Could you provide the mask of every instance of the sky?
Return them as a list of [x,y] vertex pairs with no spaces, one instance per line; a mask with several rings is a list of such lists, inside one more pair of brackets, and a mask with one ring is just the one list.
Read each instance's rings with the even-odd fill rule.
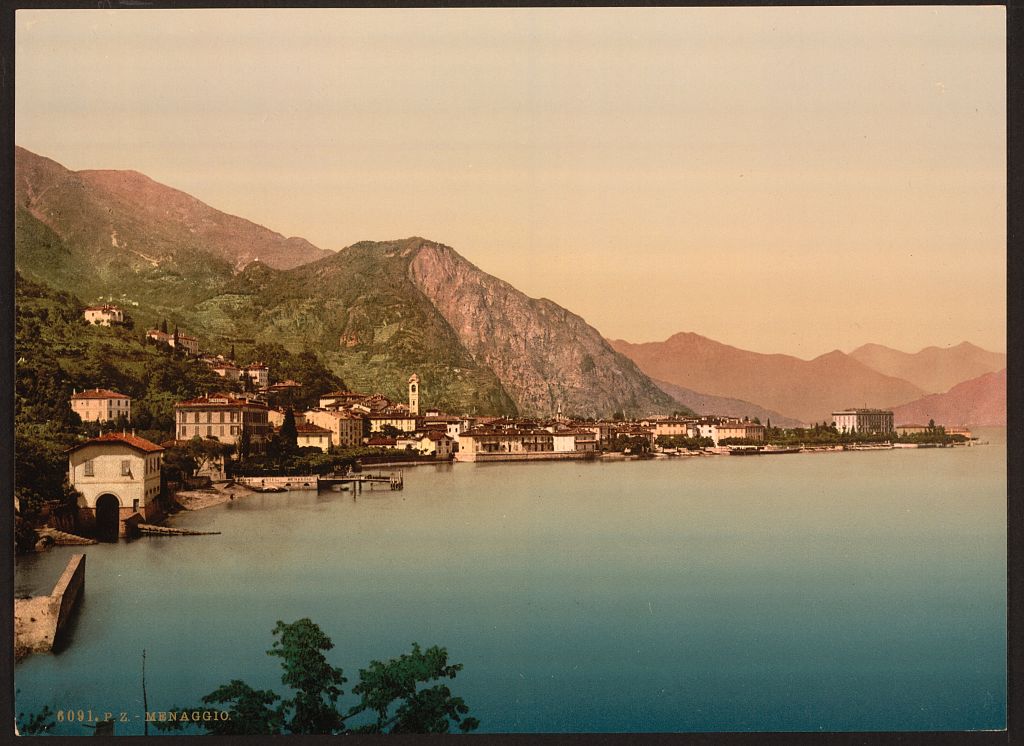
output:
[[449,245],[473,263],[533,297],[546,297],[581,315],[607,337],[645,343],[687,330],[745,349],[810,357],[871,342],[909,351],[969,341],[994,351],[1005,351],[1006,209],[1005,11],[1001,7],[678,8],[211,10],[17,10],[15,141],[72,169],[134,169],[220,209],[334,251],[362,240],[387,240],[417,235]]

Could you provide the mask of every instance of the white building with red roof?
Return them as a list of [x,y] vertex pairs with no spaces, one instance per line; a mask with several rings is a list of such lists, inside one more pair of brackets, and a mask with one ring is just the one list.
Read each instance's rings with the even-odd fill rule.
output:
[[110,326],[113,323],[124,323],[124,317],[123,312],[119,307],[112,305],[101,305],[97,306],[89,306],[84,309],[84,319],[91,324],[96,325]]
[[78,507],[81,520],[87,527],[94,528],[99,539],[113,540],[126,533],[125,522],[151,522],[158,519],[162,513],[157,499],[160,495],[160,472],[163,447],[135,435],[122,432],[103,434],[68,449],[68,478],[71,485],[81,493]]
[[298,448],[315,447],[326,453],[332,446],[333,434],[331,430],[314,424],[305,422],[300,423],[296,422],[297,438],[297,444]]
[[130,421],[131,415],[131,399],[126,395],[112,390],[96,388],[82,391],[73,390],[70,405],[73,412],[77,413],[83,422],[90,422],[95,421],[102,422],[115,420],[122,416]]

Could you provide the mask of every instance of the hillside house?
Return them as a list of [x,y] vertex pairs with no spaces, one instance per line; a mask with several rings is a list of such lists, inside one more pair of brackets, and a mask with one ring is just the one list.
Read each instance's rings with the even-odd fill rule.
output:
[[126,395],[110,390],[97,388],[78,392],[74,390],[70,401],[70,405],[73,412],[77,413],[83,422],[102,422],[115,420],[121,417],[131,420],[131,399]]
[[252,382],[255,387],[260,389],[268,387],[269,383],[269,367],[260,362],[258,362],[242,368],[242,374],[248,377]]
[[89,306],[84,309],[84,319],[91,324],[109,326],[115,323],[119,324],[124,323],[124,316],[123,312],[119,307],[112,305],[101,305],[99,306]]
[[189,335],[179,330],[171,336],[169,344],[176,349],[180,349],[187,354],[192,355],[199,355],[199,342],[198,338]]

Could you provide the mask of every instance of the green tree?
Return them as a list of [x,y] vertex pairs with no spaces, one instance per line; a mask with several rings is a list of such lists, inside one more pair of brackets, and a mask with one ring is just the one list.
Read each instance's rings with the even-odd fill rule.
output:
[[237,451],[239,458],[244,459],[248,457],[251,453],[252,448],[251,433],[248,427],[243,426],[237,442]]
[[[27,714],[23,712],[19,712],[16,717],[18,734],[22,736],[39,735],[45,735],[55,724],[54,714],[46,704],[41,711]],[[15,693],[20,695],[20,689]]]
[[[414,642],[409,653],[384,662],[374,661],[360,672],[360,680],[351,692],[359,697],[359,702],[346,710],[338,709],[346,680],[341,669],[330,664],[324,653],[335,647],[329,637],[310,619],[304,618],[290,624],[278,621],[273,630],[275,640],[267,654],[279,658],[283,669],[282,682],[294,695],[286,699],[269,690],[257,690],[237,678],[201,698],[205,705],[220,705],[219,711],[228,713],[229,718],[184,723],[179,720],[155,723],[157,729],[166,731],[197,727],[212,735],[387,733],[448,733],[454,723],[463,733],[476,729],[480,721],[468,715],[468,707],[460,697],[454,697],[447,686],[439,682],[444,679],[454,679],[462,668],[461,664],[449,664],[446,649],[434,646],[424,651]],[[175,712],[208,708],[174,707]]]
[[160,330],[162,333],[167,334],[168,332],[168,328],[167,321],[168,320],[164,319],[161,321]]
[[280,431],[281,444],[282,448],[285,452],[296,452],[298,449],[298,435],[293,408],[289,408],[285,413],[282,425]]

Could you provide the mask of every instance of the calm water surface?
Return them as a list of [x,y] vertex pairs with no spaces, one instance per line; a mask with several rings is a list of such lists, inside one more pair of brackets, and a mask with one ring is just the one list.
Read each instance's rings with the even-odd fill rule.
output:
[[[86,594],[66,650],[30,657],[16,667],[19,710],[75,708],[129,712],[140,718],[117,733],[142,733],[141,652],[146,648],[149,710],[190,704],[230,678],[281,691],[278,661],[265,655],[275,621],[312,617],[334,641],[331,662],[344,668],[351,688],[362,665],[407,651],[411,642],[443,645],[465,669],[452,684],[488,732],[1001,729],[1006,720],[1006,430],[982,431],[984,447],[748,457],[698,457],[646,462],[455,465],[406,469],[404,492],[258,494],[173,519],[175,526],[223,532],[218,536],[158,538],[87,547]],[[48,592],[74,548],[60,548],[18,562],[16,593]],[[58,733],[89,735],[85,727],[66,724]]]

